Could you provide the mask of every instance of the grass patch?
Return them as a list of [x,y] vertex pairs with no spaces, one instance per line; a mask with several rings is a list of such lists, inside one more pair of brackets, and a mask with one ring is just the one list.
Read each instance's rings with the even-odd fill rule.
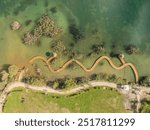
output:
[[27,91],[23,89],[22,91],[16,91],[16,90],[11,93],[10,93],[4,106],[4,112],[83,112],[89,112],[87,113],[94,112],[125,112],[125,110],[123,106],[123,96],[113,89],[113,90],[108,89],[106,90],[97,88],[93,88],[85,92],[81,92],[76,95],[68,96],[61,96],[49,94],[45,95],[44,93],[40,92],[34,92],[29,90]]

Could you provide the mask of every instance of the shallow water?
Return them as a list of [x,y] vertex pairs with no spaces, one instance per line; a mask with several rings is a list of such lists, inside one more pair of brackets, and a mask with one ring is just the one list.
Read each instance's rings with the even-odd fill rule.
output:
[[[35,17],[39,14],[45,13],[46,8],[50,7],[52,5],[56,6],[63,11],[64,15],[68,18],[65,19],[71,19],[72,17],[76,18],[82,28],[89,24],[95,24],[100,28],[105,29],[105,32],[106,30],[108,37],[110,34],[112,40],[116,40],[126,36],[129,42],[131,42],[137,44],[145,43],[150,41],[150,37],[148,37],[150,32],[150,26],[149,22],[150,18],[150,11],[149,9],[150,5],[150,1],[148,0],[116,0],[74,0],[76,1],[70,0],[42,0],[44,1],[38,0],[1,0],[0,3],[0,16],[6,18],[16,16],[20,16],[22,12],[27,12],[26,15],[27,16]],[[30,6],[34,6],[34,8],[30,8]],[[27,11],[28,7],[31,11]],[[117,36],[119,35],[120,37]],[[123,43],[125,42],[124,40]]]
[[[150,49],[150,36],[149,38],[150,30],[150,23],[149,25],[150,17],[150,0],[0,0],[0,58],[1,56],[0,63],[1,65],[6,64],[12,64],[23,65],[30,58],[36,55],[41,55],[45,56],[45,51],[49,50],[50,44],[51,39],[44,38],[40,47],[34,46],[30,47],[23,45],[21,38],[25,32],[31,30],[34,25],[34,21],[38,18],[43,14],[49,14],[63,30],[64,36],[66,41],[66,45],[71,43],[67,43],[70,36],[67,34],[68,28],[69,23],[73,22],[80,27],[80,28],[86,36],[86,38],[90,36],[88,30],[98,31],[101,39],[107,42],[107,46],[110,51],[112,44],[116,46],[122,46],[130,43],[135,44],[141,48],[142,52],[139,56],[129,56],[128,60],[134,63],[140,63],[136,65],[141,74],[149,74],[150,70],[144,69],[141,64],[141,59],[143,64],[144,68],[149,65],[150,61],[149,55]],[[22,28],[18,31],[11,31],[9,25],[14,20],[18,20],[22,24]],[[91,40],[84,39],[86,40],[81,42],[77,45],[83,53],[87,52],[91,43],[86,43]],[[57,13],[54,14],[50,12],[50,8],[55,7],[57,8]],[[25,21],[31,19],[33,20],[30,26],[25,26]],[[91,42],[95,42],[92,38]],[[83,46],[86,47],[82,49]]]

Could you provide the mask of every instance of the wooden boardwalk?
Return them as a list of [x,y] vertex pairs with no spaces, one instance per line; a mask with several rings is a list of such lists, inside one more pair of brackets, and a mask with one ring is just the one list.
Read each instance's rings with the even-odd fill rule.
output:
[[139,82],[137,81],[139,80],[138,73],[135,66],[131,63],[125,63],[124,59],[120,57],[119,57],[122,64],[123,65],[118,66],[114,64],[110,58],[106,56],[101,56],[97,59],[95,61],[91,67],[87,68],[80,62],[79,61],[75,59],[71,59],[66,62],[61,66],[57,69],[53,69],[50,64],[50,61],[54,59],[55,58],[57,57],[55,56],[51,57],[47,59],[41,56],[36,56],[32,58],[31,58],[25,67],[27,67],[37,60],[41,60],[45,63],[46,63],[47,66],[50,72],[51,71],[53,73],[58,73],[62,71],[70,64],[74,62],[78,65],[86,72],[90,72],[94,70],[98,64],[99,63],[103,60],[105,60],[109,63],[111,67],[117,70],[121,70],[125,68],[126,67],[130,67],[132,70],[134,74],[135,80],[135,82]]

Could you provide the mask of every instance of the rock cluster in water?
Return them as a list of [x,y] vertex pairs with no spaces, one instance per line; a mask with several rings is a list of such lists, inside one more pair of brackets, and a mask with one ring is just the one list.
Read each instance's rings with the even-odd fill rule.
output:
[[59,34],[62,30],[55,25],[54,21],[47,16],[42,16],[38,21],[34,29],[32,30],[34,31],[28,32],[26,33],[23,38],[23,41],[25,44],[32,45],[38,42],[41,36],[44,36],[51,37],[51,38]]
[[54,52],[62,52],[66,50],[66,48],[61,40],[60,40],[53,42],[53,43],[51,47]]

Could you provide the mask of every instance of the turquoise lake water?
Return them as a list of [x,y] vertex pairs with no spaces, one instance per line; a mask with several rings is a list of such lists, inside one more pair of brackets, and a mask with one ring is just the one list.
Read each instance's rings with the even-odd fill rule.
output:
[[[150,17],[150,1],[148,0],[0,0],[0,16],[4,16],[6,17],[15,15],[19,15],[21,12],[25,11],[28,7],[34,5],[38,7],[36,8],[31,10],[31,14],[34,12],[38,12],[37,8],[43,8],[43,13],[45,9],[45,8],[52,4],[53,2],[53,5],[64,10],[64,14],[69,18],[69,15],[72,15],[72,17],[76,18],[79,23],[82,27],[92,23],[97,25],[101,28],[105,30],[108,36],[114,41],[120,40],[122,36],[123,37],[126,36],[128,40],[129,41],[122,41],[124,42],[128,42],[138,44],[142,44],[147,43],[147,45],[150,41],[150,36],[149,38],[150,30],[150,23],[149,25]],[[43,5],[41,4],[37,4],[39,3],[43,3]]]
[[[118,46],[123,46],[127,44],[134,44],[141,48],[141,53],[139,56],[127,57],[129,61],[133,61],[141,72],[141,74],[149,74],[150,70],[147,70],[146,66],[148,66],[150,62],[149,54],[150,54],[150,0],[0,0],[0,58],[1,56],[0,64],[8,64],[15,63],[14,60],[22,62],[28,58],[38,54],[43,55],[48,48],[48,44],[47,40],[45,40],[45,44],[47,41],[47,44],[41,45],[42,49],[35,47],[27,47],[22,44],[21,38],[24,33],[32,28],[34,21],[43,14],[49,14],[57,23],[64,31],[64,36],[67,31],[69,23],[74,22],[86,35],[87,30],[99,31],[103,40],[107,42],[108,47],[110,47],[110,50],[112,45]],[[9,25],[14,20],[18,20],[22,24],[23,28],[17,32],[11,32]],[[31,25],[27,27],[25,25],[25,21],[30,19],[34,20]],[[49,9],[56,7],[56,13],[52,13]],[[140,67],[142,66],[141,59],[143,62],[145,67]],[[19,61],[21,56],[23,61]],[[68,34],[65,35],[68,37]]]

